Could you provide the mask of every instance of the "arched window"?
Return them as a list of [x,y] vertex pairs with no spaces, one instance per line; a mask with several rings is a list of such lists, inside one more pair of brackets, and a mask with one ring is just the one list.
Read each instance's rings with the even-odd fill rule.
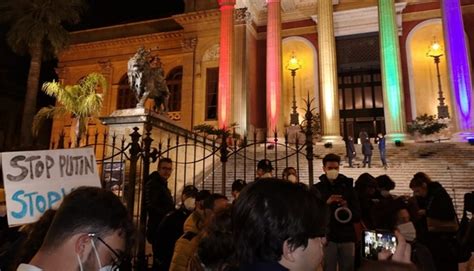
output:
[[168,75],[166,79],[167,85],[170,92],[170,96],[168,102],[168,111],[173,112],[182,110],[181,109],[181,101],[182,79],[182,66],[180,66],[173,68],[168,74]]
[[124,109],[135,108],[137,103],[136,97],[135,96],[133,92],[129,87],[128,78],[127,74],[125,74],[121,79],[119,83],[116,109]]

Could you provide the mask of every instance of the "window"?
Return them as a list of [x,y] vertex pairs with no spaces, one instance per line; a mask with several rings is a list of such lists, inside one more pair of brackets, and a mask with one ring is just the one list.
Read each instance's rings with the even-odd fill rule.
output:
[[170,96],[168,102],[168,111],[173,112],[182,110],[181,109],[181,103],[182,81],[182,74],[183,76],[182,66],[178,66],[180,67],[176,67],[170,71],[166,79],[167,85],[170,92]]
[[135,108],[137,103],[136,97],[135,96],[133,92],[129,87],[128,78],[127,74],[125,74],[121,79],[119,83],[117,98],[117,102],[116,109],[124,109]]
[[217,120],[217,110],[218,88],[218,81],[219,69],[220,68],[217,67],[213,68],[207,68],[206,73],[206,110],[205,114],[206,120]]

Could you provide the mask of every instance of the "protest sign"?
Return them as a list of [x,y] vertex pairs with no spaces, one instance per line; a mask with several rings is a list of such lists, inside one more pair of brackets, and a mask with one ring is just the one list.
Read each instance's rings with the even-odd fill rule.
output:
[[101,186],[97,171],[96,161],[93,148],[79,148],[77,149],[69,149],[36,151],[6,152],[1,155],[4,185],[5,189],[7,209],[7,218],[10,226],[35,222],[48,209],[57,207],[60,203],[65,195],[75,188],[81,186],[92,186],[99,187]]

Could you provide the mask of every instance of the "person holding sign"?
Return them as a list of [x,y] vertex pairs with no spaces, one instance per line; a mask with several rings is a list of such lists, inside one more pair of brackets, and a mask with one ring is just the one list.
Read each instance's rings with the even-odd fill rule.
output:
[[17,271],[61,270],[65,271],[74,270],[117,270],[112,267],[120,266],[131,247],[131,237],[134,230],[132,222],[125,207],[117,196],[110,191],[95,187],[79,187],[64,197],[40,249],[28,264],[23,263],[18,267]]

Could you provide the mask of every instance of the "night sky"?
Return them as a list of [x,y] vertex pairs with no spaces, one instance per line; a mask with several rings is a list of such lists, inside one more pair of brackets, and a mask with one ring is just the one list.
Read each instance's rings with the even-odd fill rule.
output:
[[[71,31],[94,28],[153,19],[168,17],[174,14],[178,14],[184,11],[184,0],[134,0],[130,1],[120,0],[87,0],[88,6],[86,12],[83,14],[81,22],[77,25],[71,26],[69,25],[65,27]],[[0,96],[14,96],[22,100],[26,91],[26,81],[28,73],[29,63],[29,57],[14,55],[6,43],[5,38],[8,27],[7,25],[0,25]],[[57,63],[55,60],[43,62],[41,73],[40,85],[44,82],[53,80],[57,78],[54,69]],[[43,93],[39,90],[38,103],[39,107],[54,103],[54,100]]]

